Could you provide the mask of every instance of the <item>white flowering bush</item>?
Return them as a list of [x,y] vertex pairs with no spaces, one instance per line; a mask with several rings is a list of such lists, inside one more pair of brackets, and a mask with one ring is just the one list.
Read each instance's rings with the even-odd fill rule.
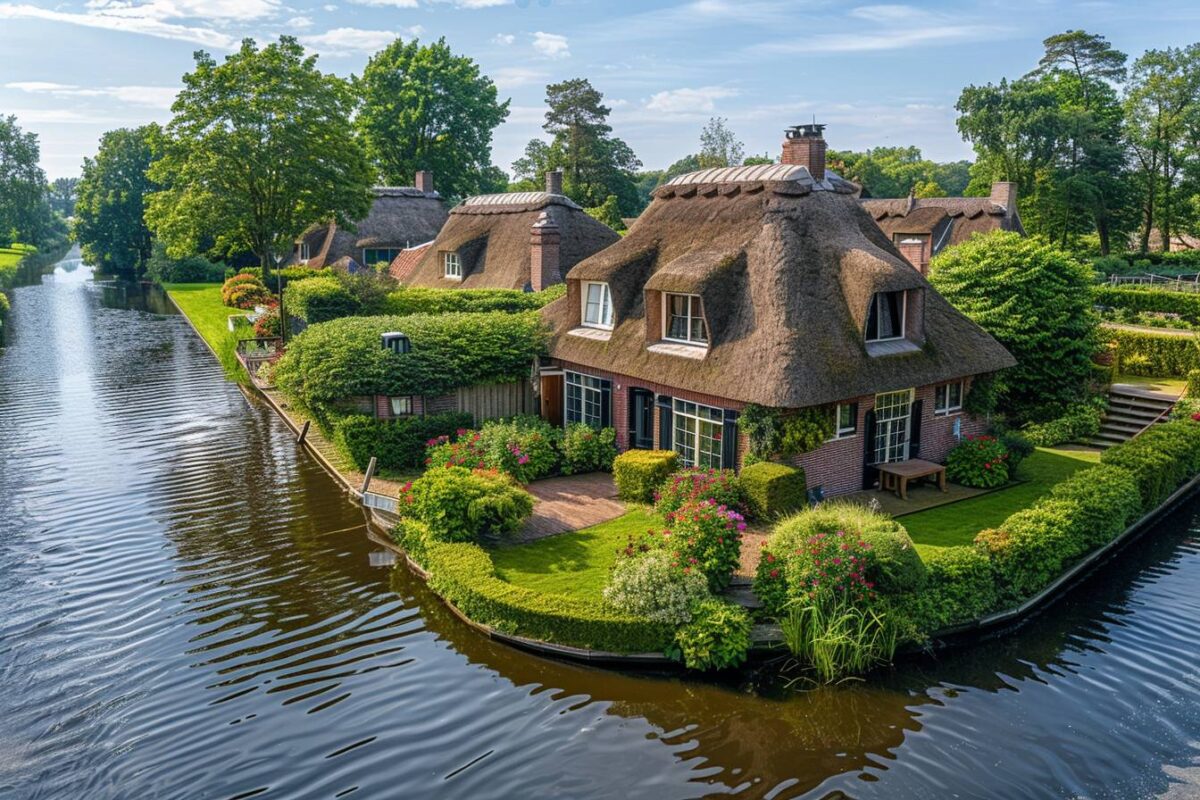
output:
[[660,549],[654,549],[618,559],[613,568],[608,586],[604,590],[604,598],[617,608],[659,622],[680,625],[692,621],[691,609],[694,603],[709,597],[708,582],[702,571],[686,566],[680,565],[672,553]]

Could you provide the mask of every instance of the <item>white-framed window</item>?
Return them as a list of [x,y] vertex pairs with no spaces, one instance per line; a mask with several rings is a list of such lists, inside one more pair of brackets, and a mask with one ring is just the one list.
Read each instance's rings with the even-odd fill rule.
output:
[[302,262],[307,262],[310,258],[310,248],[308,242],[302,242],[298,247],[298,260]]
[[875,432],[873,446],[873,463],[889,463],[907,460],[909,451],[911,408],[914,394],[912,389],[876,395],[875,404]]
[[934,409],[935,415],[946,415],[961,412],[964,393],[964,382],[959,381],[935,387],[935,398]]
[[836,440],[850,438],[857,434],[857,403],[840,403],[835,406],[834,415],[834,434],[831,440]]
[[584,282],[583,287],[583,325],[590,327],[613,329],[613,318],[611,296],[608,284],[599,282]]
[[878,292],[873,296],[868,310],[865,335],[866,342],[898,340],[904,338],[907,297],[906,291],[894,291],[890,292]]
[[664,293],[665,312],[664,317],[664,339],[692,344],[708,345],[708,333],[702,310],[702,301],[699,295]]
[[390,410],[393,417],[410,416],[413,414],[413,398],[410,396],[389,397]]
[[569,371],[565,375],[565,389],[564,396],[565,410],[564,417],[567,423],[582,422],[596,428],[601,428],[608,424],[611,417],[611,381]]
[[719,409],[676,398],[673,402],[672,422],[673,426],[672,447],[679,455],[681,465],[687,467],[697,466],[701,467],[722,468],[724,421],[724,412]]
[[457,252],[445,252],[442,254],[443,266],[443,273],[445,278],[454,279],[462,279],[462,266],[460,257]]

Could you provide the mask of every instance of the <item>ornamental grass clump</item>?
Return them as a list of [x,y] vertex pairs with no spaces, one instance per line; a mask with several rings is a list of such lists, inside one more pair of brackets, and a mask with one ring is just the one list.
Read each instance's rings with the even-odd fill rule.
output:
[[652,548],[644,552],[636,551],[632,556],[618,558],[612,569],[608,585],[602,593],[606,601],[621,610],[657,622],[682,625],[692,621],[692,609],[695,604],[709,597],[707,580],[701,571],[679,563],[673,554],[663,549]]
[[694,467],[675,472],[654,492],[655,510],[664,515],[674,512],[686,503],[710,500],[745,514],[745,497],[739,480],[734,470]]
[[875,667],[890,662],[894,655],[897,641],[897,632],[882,613],[872,608],[861,608],[845,601],[825,603],[815,602],[804,603],[796,601],[789,606],[787,614],[780,622],[784,643],[799,662],[812,670],[820,683],[831,683],[853,675],[862,674]]
[[728,586],[740,561],[742,538],[746,525],[744,517],[738,512],[712,500],[688,501],[678,510],[665,515],[666,528],[661,531],[649,531],[646,536],[651,545],[667,550],[679,566],[699,570],[705,577],[712,592],[719,593]]
[[1008,454],[1001,442],[994,437],[985,435],[976,437],[967,436],[949,452],[946,462],[946,475],[950,480],[968,487],[981,488],[994,488],[1007,483],[1009,479]]

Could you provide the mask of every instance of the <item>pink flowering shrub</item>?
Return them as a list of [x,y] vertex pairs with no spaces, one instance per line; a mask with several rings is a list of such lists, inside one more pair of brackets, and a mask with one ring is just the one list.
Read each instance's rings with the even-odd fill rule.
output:
[[543,420],[533,417],[515,417],[508,420],[488,421],[478,431],[460,430],[456,442],[444,436],[427,442],[426,463],[427,467],[459,466],[475,469],[493,469],[506,473],[522,483],[527,483],[553,473],[559,466],[558,443],[561,437],[561,432]]
[[672,554],[674,561],[680,568],[697,570],[704,575],[712,592],[720,592],[729,585],[734,571],[739,566],[743,534],[746,528],[745,519],[739,512],[710,500],[688,502],[676,511],[665,515],[666,527],[661,531],[649,531],[645,538],[653,545],[664,549]]
[[859,608],[869,607],[878,597],[875,584],[867,575],[872,555],[872,545],[863,539],[840,530],[832,533],[819,533],[810,537],[788,561],[788,583],[792,590],[791,595],[819,604],[847,602]]
[[686,503],[710,500],[741,513],[745,513],[745,497],[739,480],[733,470],[696,467],[680,470],[672,474],[654,494],[655,507],[658,512],[665,515],[674,512]]
[[946,461],[947,477],[952,481],[967,486],[979,488],[993,488],[1007,483],[1009,479],[1009,455],[1002,443],[993,436],[983,436],[973,437],[967,436],[951,450]]

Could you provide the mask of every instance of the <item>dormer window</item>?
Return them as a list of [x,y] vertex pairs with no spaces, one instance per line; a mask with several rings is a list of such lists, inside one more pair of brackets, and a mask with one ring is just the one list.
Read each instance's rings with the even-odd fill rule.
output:
[[665,328],[663,338],[667,340],[703,346],[708,345],[708,333],[702,310],[702,302],[699,295],[665,293],[664,298],[666,309],[664,324]]
[[462,265],[460,257],[457,252],[445,252],[442,254],[443,266],[443,274],[445,278],[455,280],[462,280]]
[[904,338],[907,306],[907,293],[903,291],[878,292],[873,296],[867,315],[865,338],[867,342],[893,341]]
[[608,284],[599,282],[584,282],[583,326],[599,328],[612,330],[613,325],[613,317],[611,296]]

